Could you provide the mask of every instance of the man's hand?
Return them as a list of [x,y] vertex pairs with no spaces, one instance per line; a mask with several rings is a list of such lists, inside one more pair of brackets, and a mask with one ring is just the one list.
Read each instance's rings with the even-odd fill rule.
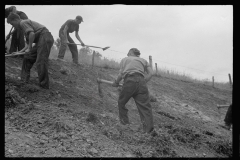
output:
[[26,53],[31,51],[31,48],[27,48],[25,51]]
[[83,46],[84,48],[85,45],[82,41],[81,46]]
[[115,79],[112,85],[114,87],[118,87],[119,85],[120,84],[115,82],[117,81]]

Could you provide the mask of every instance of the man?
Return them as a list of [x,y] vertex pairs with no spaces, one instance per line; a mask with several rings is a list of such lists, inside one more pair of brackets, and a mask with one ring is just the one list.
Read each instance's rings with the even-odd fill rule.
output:
[[226,123],[223,125],[223,129],[224,127],[225,129],[230,130],[231,129],[232,121],[232,103],[228,108],[228,109],[226,113],[224,121]]
[[75,31],[75,37],[78,39],[82,46],[84,46],[84,44],[80,38],[78,34],[79,28],[79,24],[84,21],[83,20],[81,16],[76,16],[76,18],[74,20],[70,19],[65,22],[61,27],[59,31],[59,36],[61,41],[61,45],[59,51],[58,58],[59,60],[63,60],[67,46],[68,45],[69,48],[72,54],[73,62],[76,64],[78,64],[78,53],[77,46],[75,44],[66,44],[69,43],[75,43],[70,36],[69,33],[71,33]]
[[[25,44],[24,35],[25,34],[18,29],[19,28],[14,28],[14,30],[10,33],[7,35],[6,40],[7,41],[10,37],[12,34],[11,45],[9,51],[10,55],[13,52],[19,51],[24,48]],[[8,17],[10,13],[17,13],[15,14],[19,15],[20,19],[28,19],[27,15],[23,12],[22,11],[18,11],[15,6],[12,6],[5,9],[5,18],[7,18]]]
[[[23,61],[21,74],[21,78],[24,82],[28,82],[30,77],[30,70],[36,61],[36,65],[38,74],[39,83],[40,87],[47,89],[49,89],[48,65],[48,59],[52,45],[53,45],[54,40],[51,34],[45,26],[29,19],[25,20],[21,20],[19,16],[15,13],[11,13],[7,18],[7,22],[11,24],[14,27],[19,27],[25,34],[27,44],[22,51],[24,51],[27,53],[24,57]],[[34,42],[36,46],[32,47],[32,45]]]
[[[140,52],[137,48],[133,48],[129,50],[129,51],[126,58],[122,59],[120,63],[120,69],[119,74],[117,78],[114,82],[112,86],[117,87],[123,78],[124,82],[121,92],[120,91],[118,102],[119,114],[120,124],[125,125],[129,124],[129,120],[127,114],[128,110],[125,106],[131,97],[133,97],[137,106],[140,116],[141,121],[143,126],[143,132],[146,133],[151,133],[154,129],[153,122],[152,109],[150,104],[150,100],[149,93],[146,83],[150,80],[153,74],[153,72],[151,68],[146,60],[139,57],[140,56]],[[148,73],[147,74],[144,78],[144,72]]]

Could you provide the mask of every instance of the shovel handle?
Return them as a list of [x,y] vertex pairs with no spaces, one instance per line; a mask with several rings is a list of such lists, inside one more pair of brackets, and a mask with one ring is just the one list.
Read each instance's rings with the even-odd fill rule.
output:
[[[112,85],[114,83],[111,81],[109,81],[102,79],[97,78],[97,82],[99,83],[103,83]],[[119,86],[122,86],[122,84],[119,84]]]
[[23,55],[28,53],[25,52],[14,52],[11,54],[5,54],[5,57],[9,57],[19,55]]

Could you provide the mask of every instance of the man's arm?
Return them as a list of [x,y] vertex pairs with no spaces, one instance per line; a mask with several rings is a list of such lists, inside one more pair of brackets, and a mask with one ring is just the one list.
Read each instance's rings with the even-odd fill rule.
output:
[[120,64],[120,68],[119,73],[117,78],[112,85],[114,87],[118,87],[119,86],[119,82],[122,80],[122,76],[123,72],[122,73],[123,69],[123,60],[121,60]]
[[69,26],[65,25],[63,32],[65,39],[66,42],[64,43],[70,43],[68,42],[67,33],[68,27]]
[[13,33],[16,32],[17,29],[15,27],[14,30],[9,33],[6,38],[7,41]]
[[29,32],[28,38],[29,42],[28,43],[28,47],[26,51],[27,52],[28,52],[32,49],[32,45],[35,38],[35,36],[34,32],[30,31],[32,32]]
[[26,43],[25,42],[25,47],[18,52],[23,52],[28,48],[28,44]]
[[82,46],[86,45],[82,42],[82,41],[78,34],[78,31],[75,31],[75,37],[78,39]]
[[152,68],[148,65],[147,64],[146,70],[147,74],[145,78],[146,83],[151,79],[154,73],[153,72]]

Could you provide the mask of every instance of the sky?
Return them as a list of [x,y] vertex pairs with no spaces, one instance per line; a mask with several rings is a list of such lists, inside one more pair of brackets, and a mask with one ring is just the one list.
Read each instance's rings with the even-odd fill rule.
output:
[[[152,55],[153,67],[155,69],[155,62],[159,68],[186,74],[198,79],[207,79],[212,80],[213,75],[215,82],[229,82],[229,72],[233,78],[233,5],[126,5],[116,4],[112,5],[15,5],[19,11],[25,12],[30,19],[46,26],[52,34],[55,40],[58,38],[58,33],[61,26],[69,19],[74,19],[78,15],[82,16],[84,22],[79,25],[79,36],[86,45],[105,47],[110,46],[110,48],[104,51],[100,49],[91,48],[102,54],[102,56],[119,62],[123,58],[127,56],[128,51],[132,48],[138,48],[142,54],[139,56],[149,61],[149,56]],[[5,18],[5,36],[10,32],[11,25],[7,23]],[[74,33],[70,34],[75,43],[80,43],[75,37]],[[5,8],[11,6],[6,4]],[[77,49],[81,49],[80,44]]]

